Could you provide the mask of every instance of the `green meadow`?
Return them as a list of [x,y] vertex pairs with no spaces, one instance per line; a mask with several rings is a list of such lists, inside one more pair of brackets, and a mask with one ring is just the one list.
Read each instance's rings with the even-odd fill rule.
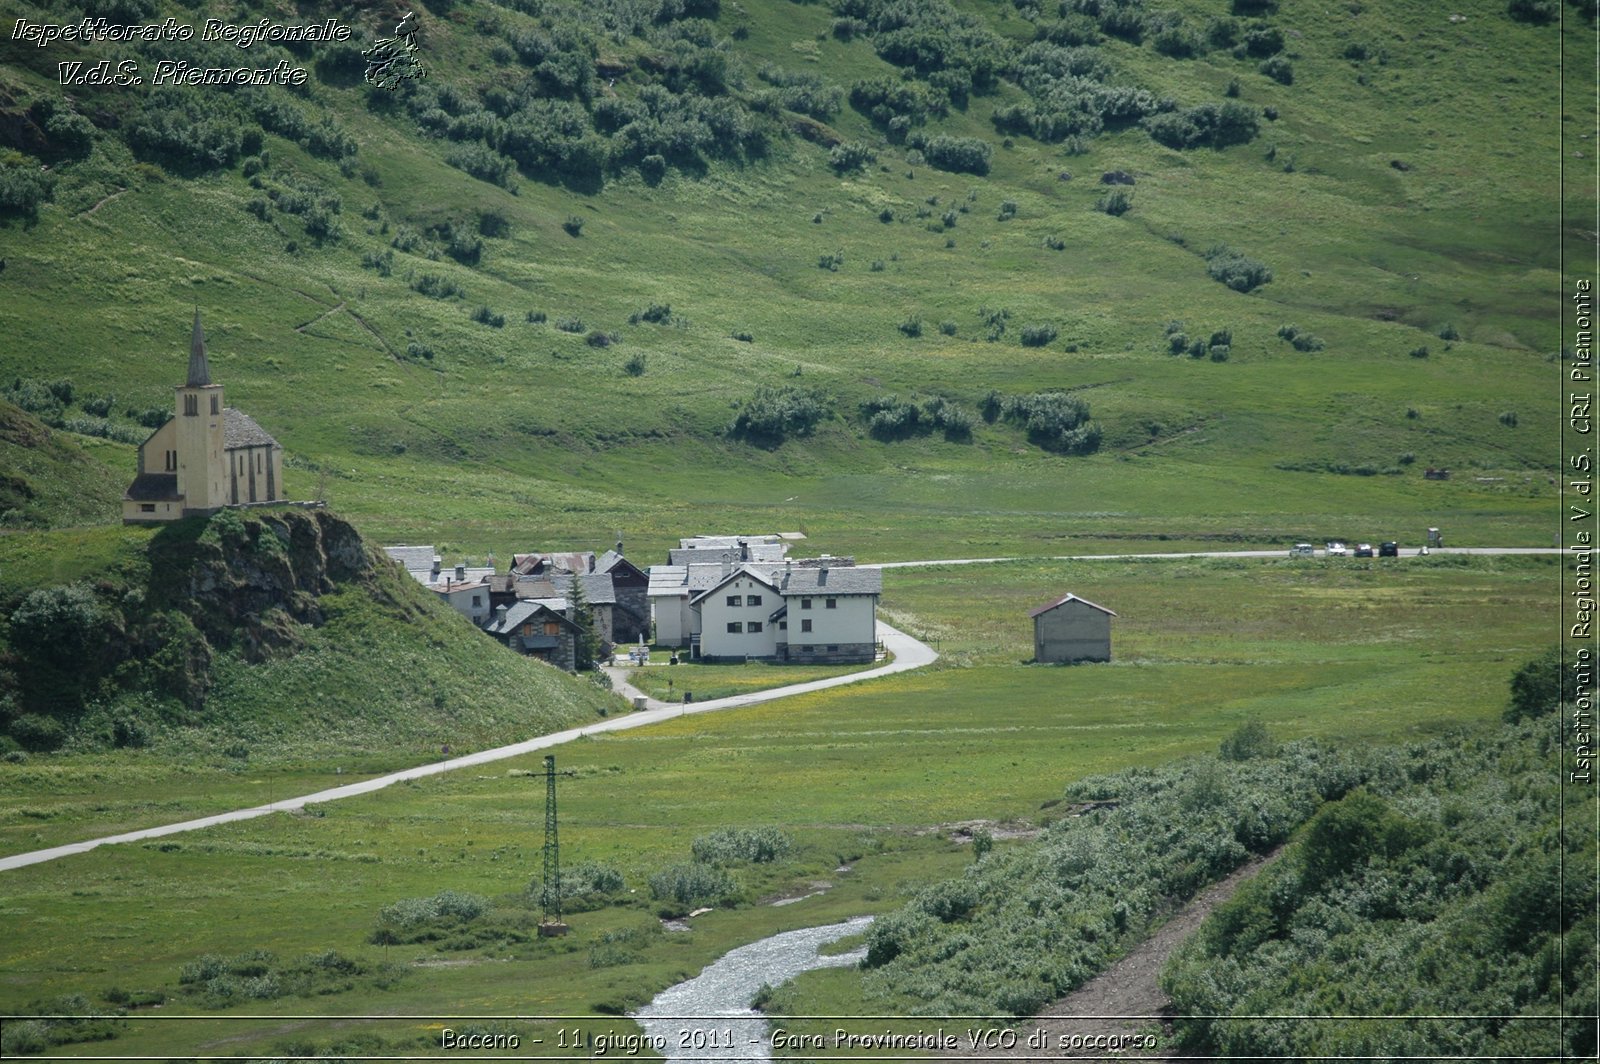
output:
[[[0,1013],[128,1009],[127,1019],[51,1049],[77,1055],[324,1057],[436,1054],[441,1027],[470,1015],[619,1016],[731,948],[774,932],[889,910],[973,860],[950,827],[979,820],[1025,832],[1062,815],[1063,787],[1087,776],[1207,753],[1249,721],[1280,738],[1377,745],[1448,736],[1498,719],[1512,672],[1551,644],[1563,562],[1553,558],[1043,560],[1066,555],[1261,548],[1332,539],[1417,545],[1437,525],[1450,546],[1551,546],[1558,531],[1562,254],[1590,255],[1592,191],[1556,165],[1594,115],[1552,72],[1592,68],[1593,30],[1575,4],[1180,0],[1140,2],[686,0],[682,3],[431,0],[420,13],[427,84],[392,94],[363,85],[349,49],[282,54],[314,71],[304,91],[208,97],[176,90],[62,89],[56,62],[100,56],[91,46],[22,47],[0,72],[0,608],[5,620],[35,590],[81,584],[108,602],[142,587],[164,556],[162,534],[115,525],[141,440],[183,378],[192,313],[202,313],[213,379],[284,446],[288,494],[326,501],[373,545],[433,543],[449,562],[623,543],[642,567],[690,533],[803,531],[798,551],[882,561],[1011,557],[1019,562],[886,570],[881,616],[940,650],[933,667],[770,703],[587,738],[559,749],[563,863],[609,865],[626,884],[555,940],[536,936],[543,798],[538,756],[464,769],[361,798],[3,872]],[[327,592],[293,654],[219,657],[206,703],[135,750],[88,742],[0,759],[0,853],[8,854],[259,804],[624,711],[618,699],[505,653],[395,574]],[[1172,107],[1066,139],[1029,126],[1028,47],[1070,38],[1107,87],[1171,99]],[[851,95],[863,83],[926,93],[962,74],[891,46],[895,17],[964,25],[996,68],[943,110],[897,125]],[[710,831],[778,827],[795,845],[778,861],[732,867],[733,884],[681,932],[649,885]],[[1034,666],[1027,612],[1069,590],[1117,612],[1111,664]],[[705,699],[843,671],[659,664],[634,674],[653,697]],[[1017,402],[1044,392],[1084,402],[1101,435],[1089,454],[1060,454]],[[410,940],[379,921],[385,907],[449,890],[487,898],[483,914]],[[1223,147],[1163,145],[1147,120],[1231,103],[1256,132]],[[748,118],[762,149],[707,148],[700,118],[605,123],[664,101]],[[879,1007],[854,971],[828,971],[779,992],[783,1008],[858,1011]],[[324,18],[307,6],[125,0],[143,18]],[[733,431],[773,394],[804,394],[817,416],[762,438]],[[536,166],[511,156],[564,106],[583,116],[550,150],[603,155]],[[1240,292],[1209,272],[1218,244],[1270,270],[1271,280]],[[990,155],[980,174],[937,166],[934,137],[974,138]],[[13,651],[0,623],[0,723],[14,724]],[[636,159],[627,138],[671,135],[702,145]],[[1124,6],[1146,20],[1143,38],[1089,25]],[[777,89],[803,84],[835,103],[809,111]],[[559,1045],[561,1024],[492,1022]],[[56,7],[11,0],[6,15],[49,22]],[[350,9],[361,42],[392,27]],[[841,165],[833,143],[871,154]]]
[[[330,949],[379,970],[334,995],[286,996],[221,1010],[251,1015],[597,1015],[633,1007],[728,949],[766,934],[898,906],[923,883],[957,870],[971,855],[950,840],[948,825],[980,819],[1025,828],[1055,817],[1063,785],[1086,776],[1210,751],[1244,721],[1262,721],[1280,739],[1312,736],[1339,744],[1423,739],[1498,719],[1509,674],[1548,641],[1542,606],[1559,571],[1554,559],[1433,557],[1390,562],[1192,561],[1021,563],[893,572],[884,615],[939,646],[944,656],[931,668],[839,689],[582,740],[555,750],[558,767],[576,774],[559,782],[564,865],[597,860],[622,872],[628,892],[600,911],[573,914],[570,937],[381,947],[368,941],[384,905],[449,889],[476,892],[530,918],[525,888],[539,874],[543,791],[538,756],[499,762],[292,814],[91,853],[7,873],[10,938],[0,957],[0,1005],[24,1013],[72,992],[98,1003],[108,991],[164,993],[171,1008],[205,1011],[178,982],[181,966],[203,956],[266,949],[284,961]],[[772,864],[734,868],[741,903],[694,919],[691,932],[662,932],[646,885],[654,872],[687,859],[692,839],[723,827],[779,826],[796,840],[792,854]],[[366,1028],[348,1021],[210,1022],[175,1029],[134,1009],[116,1052],[277,1052],[287,1043],[330,1047]],[[1028,665],[1026,609],[1068,588],[1118,610],[1113,664],[1065,667]],[[384,1046],[427,1052],[427,1021],[377,1024]],[[826,973],[830,1007],[853,1012],[862,993],[850,973]],[[97,818],[68,808],[61,818],[89,830]],[[142,813],[154,821],[178,815],[171,801]],[[170,784],[138,782],[138,793],[171,794]],[[761,902],[824,891],[783,908]],[[217,786],[204,771],[191,774],[199,791]]]

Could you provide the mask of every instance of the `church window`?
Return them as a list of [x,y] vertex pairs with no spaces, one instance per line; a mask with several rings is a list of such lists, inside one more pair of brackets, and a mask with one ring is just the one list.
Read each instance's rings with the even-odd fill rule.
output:
[[219,398],[213,394],[210,399],[210,413],[216,416],[219,412]]
[[185,416],[196,416],[198,413],[198,397],[194,395],[184,395],[184,412]]

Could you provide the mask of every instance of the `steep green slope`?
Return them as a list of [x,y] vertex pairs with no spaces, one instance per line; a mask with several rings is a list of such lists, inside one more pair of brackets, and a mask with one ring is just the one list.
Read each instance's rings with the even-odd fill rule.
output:
[[[894,4],[500,5],[474,0],[422,12],[426,81],[393,94],[362,85],[352,46],[249,50],[252,63],[282,55],[314,70],[308,90],[74,89],[80,123],[64,117],[53,64],[68,56],[136,55],[145,67],[178,46],[29,48],[3,77],[16,170],[50,160],[54,197],[10,222],[2,369],[124,395],[124,410],[165,405],[193,303],[205,313],[217,379],[290,449],[292,494],[324,493],[384,538],[434,537],[477,552],[545,538],[589,541],[617,527],[645,546],[709,523],[801,525],[838,548],[906,557],[911,538],[935,550],[1022,550],[1059,535],[1294,538],[1357,512],[1404,529],[1445,519],[1473,541],[1543,542],[1552,497],[1554,333],[1557,83],[1546,74],[1563,27],[1511,19],[1496,0],[1469,4],[1455,22],[1425,3],[1314,5],[1133,4],[1138,34],[1098,5]],[[1022,423],[976,417],[984,398],[1066,390],[1086,401],[1103,436],[1092,456],[1052,455]],[[823,403],[820,422],[760,447],[726,432],[760,387],[804,389]],[[971,433],[873,428],[873,411],[941,397],[973,416]],[[1178,151],[1169,125],[1203,105],[1248,119],[1257,131]],[[1242,293],[1212,278],[1205,252],[1222,243],[1271,269],[1272,281]],[[836,139],[874,153],[865,167],[829,153]],[[1455,466],[1454,482],[1422,484],[1425,465]],[[389,25],[346,14],[363,42]],[[1132,195],[1126,213],[1105,213],[1117,189]],[[1225,352],[1187,351],[1226,332]],[[1116,170],[1137,184],[1101,185]]]
[[4,570],[0,611],[6,618],[0,680],[7,749],[94,751],[146,748],[265,763],[314,763],[335,752],[345,763],[405,760],[527,738],[592,718],[620,703],[591,685],[498,647],[367,546],[349,524],[325,511],[271,510],[187,520],[161,529],[115,529],[103,534],[19,533],[0,541]]
[[120,514],[120,499],[128,477],[123,467],[130,467],[131,451],[107,440],[54,431],[13,404],[0,402],[0,489],[0,527],[47,527],[53,524],[98,523],[114,519]]

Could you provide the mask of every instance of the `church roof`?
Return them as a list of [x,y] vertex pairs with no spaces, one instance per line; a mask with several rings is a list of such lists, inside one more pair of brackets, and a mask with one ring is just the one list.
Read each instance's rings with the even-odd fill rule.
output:
[[204,343],[204,337],[198,307],[196,307],[191,340],[191,349],[186,386],[191,387],[211,386],[211,381]]
[[131,501],[147,502],[156,501],[175,501],[179,499],[176,474],[168,473],[140,473],[125,492],[124,498]]
[[248,415],[234,408],[224,408],[224,447],[229,450],[237,448],[255,446],[278,446],[278,442]]

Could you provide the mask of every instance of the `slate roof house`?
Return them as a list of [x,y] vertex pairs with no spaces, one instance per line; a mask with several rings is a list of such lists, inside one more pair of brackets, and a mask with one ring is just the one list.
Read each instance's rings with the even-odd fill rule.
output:
[[284,501],[281,445],[255,421],[241,411],[224,406],[224,389],[211,379],[198,307],[192,329],[187,381],[176,389],[175,415],[139,446],[137,474],[123,497],[123,519],[126,524],[174,521],[191,514],[208,514],[227,506]]
[[1034,625],[1035,660],[1042,663],[1063,663],[1079,661],[1111,661],[1111,619],[1117,615],[1109,609],[1068,593],[1063,596],[1030,612]]
[[539,658],[570,672],[576,669],[576,645],[583,628],[566,616],[566,599],[530,600],[495,607],[492,619],[484,626],[484,631],[514,651]]

